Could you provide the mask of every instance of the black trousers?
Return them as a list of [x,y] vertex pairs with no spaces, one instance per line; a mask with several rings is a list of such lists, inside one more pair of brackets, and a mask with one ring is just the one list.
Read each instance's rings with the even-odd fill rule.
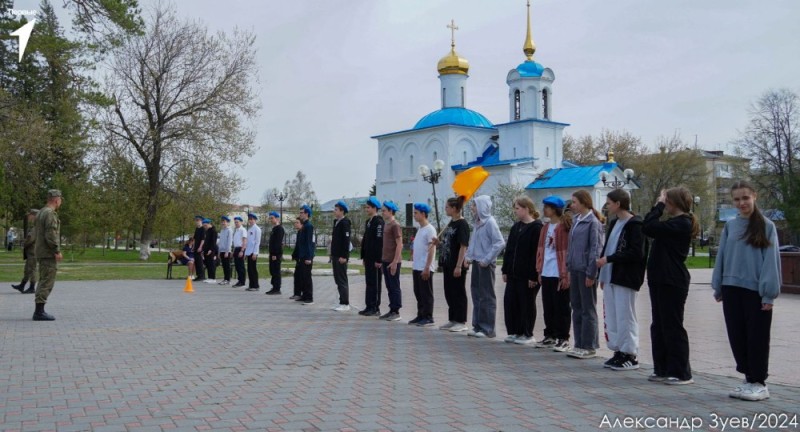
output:
[[744,288],[732,286],[722,286],[723,309],[729,341],[736,364],[736,370],[745,375],[747,382],[765,384],[768,374],[771,323],[773,314],[772,310],[766,311],[761,310],[762,300],[758,292]]
[[231,253],[222,253],[222,251],[219,255],[221,265],[223,270],[224,280],[229,282],[231,279]]
[[568,289],[558,291],[559,278],[555,277],[542,277],[542,296],[543,316],[545,325],[544,336],[555,339],[570,340],[571,313],[570,298],[570,294]]
[[236,270],[237,276],[237,280],[239,284],[244,284],[246,279],[245,266],[244,262],[246,257],[239,257],[239,253],[243,251],[241,247],[235,247],[234,250],[234,263]]
[[272,260],[272,256],[270,256],[269,266],[269,270],[271,278],[270,282],[273,290],[280,291],[281,289],[281,260],[279,259]]
[[257,263],[257,255],[250,255],[246,257],[247,263],[248,285],[249,288],[259,288],[258,274]]
[[423,280],[422,275],[423,271],[413,270],[412,275],[414,293],[417,301],[417,318],[433,319],[432,315],[434,307],[433,282],[433,278],[434,272],[430,272],[428,280]]
[[367,310],[379,310],[381,301],[382,280],[381,269],[375,267],[376,262],[366,260],[364,261],[365,269],[365,283],[366,287],[365,292],[365,304]]
[[302,301],[313,302],[313,282],[311,274],[313,264],[313,260],[310,264],[305,264],[301,259],[297,263],[294,276],[296,281],[295,290],[300,289]]
[[347,273],[347,262],[343,263],[339,263],[339,257],[331,257],[334,281],[337,287],[339,295],[339,301],[341,305],[349,305],[349,285]]
[[443,281],[445,298],[448,305],[448,321],[466,324],[467,320],[467,314],[468,302],[466,290],[466,275],[468,271],[462,268],[461,276],[457,278],[453,276],[454,268],[444,266],[443,269]]
[[216,255],[218,254],[212,252],[209,256],[204,253],[204,257],[205,265],[208,275],[208,279],[216,279]]
[[651,332],[651,341],[654,366],[654,373],[659,376],[674,377],[684,380],[692,379],[692,374],[689,359],[689,342],[688,335],[683,325],[685,305],[688,294],[688,286],[667,285],[648,280],[651,302],[652,317]]
[[504,295],[504,311],[505,323],[508,335],[522,335],[526,337],[532,337],[537,311],[535,300],[539,290],[539,286],[537,282],[532,289],[528,287],[528,280],[515,278],[509,276]]
[[195,267],[197,279],[202,280],[206,278],[204,261],[204,252],[199,252],[196,250],[194,251],[195,263]]

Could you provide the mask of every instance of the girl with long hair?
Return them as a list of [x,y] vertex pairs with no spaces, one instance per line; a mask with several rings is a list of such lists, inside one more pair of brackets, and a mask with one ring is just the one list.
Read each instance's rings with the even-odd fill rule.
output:
[[[650,329],[654,371],[648,379],[653,382],[659,382],[671,385],[680,385],[693,383],[689,357],[689,344],[688,335],[683,325],[685,305],[689,290],[690,276],[685,264],[691,241],[699,231],[697,220],[691,213],[692,195],[686,188],[678,187],[662,191],[655,205],[645,217],[643,233],[653,239],[647,266],[647,279],[651,301],[652,321]],[[661,217],[666,212],[670,217],[662,222]]]
[[[466,291],[466,278],[468,263],[464,260],[470,238],[470,230],[469,225],[462,215],[462,211],[465,200],[465,196],[451,197],[446,202],[445,211],[450,220],[442,235],[442,245],[439,260],[443,273],[443,282],[445,299],[448,305],[448,323],[438,328],[454,332],[467,331],[467,311],[468,303]],[[433,243],[438,245],[436,238]]]
[[597,348],[599,348],[598,323],[596,304],[597,299],[596,290],[596,281],[598,270],[595,262],[600,256],[603,244],[603,227],[604,217],[594,208],[591,196],[586,190],[578,190],[572,194],[572,202],[571,209],[575,216],[574,224],[570,230],[569,243],[567,254],[567,268],[569,272],[570,284],[570,300],[572,308],[572,317],[574,333],[574,347],[566,354],[572,358],[587,359],[595,357]]
[[712,284],[715,299],[722,303],[729,341],[736,364],[736,370],[745,376],[744,382],[729,393],[730,397],[753,401],[769,399],[769,392],[765,382],[768,375],[769,351],[773,304],[780,291],[781,275],[777,233],[774,224],[761,213],[757,205],[757,192],[751,184],[745,181],[737,181],[731,188],[732,199],[739,212],[738,217],[727,222],[720,237],[719,251],[713,273]]

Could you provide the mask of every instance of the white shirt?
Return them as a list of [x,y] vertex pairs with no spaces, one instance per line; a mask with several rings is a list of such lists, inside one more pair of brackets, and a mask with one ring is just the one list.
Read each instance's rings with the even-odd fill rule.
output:
[[247,233],[246,229],[242,226],[239,227],[234,230],[233,241],[233,248],[242,247],[243,242],[243,239],[247,237]]
[[558,224],[549,223],[544,244],[544,255],[543,266],[541,274],[542,277],[559,277],[556,246],[555,241],[555,232]]
[[[433,228],[431,224],[427,224],[425,227],[421,227],[416,234],[413,243],[413,259],[412,270],[424,271],[428,256],[428,251],[431,242],[437,235],[435,228]],[[430,272],[435,271],[435,259],[431,259]]]
[[261,235],[261,231],[260,227],[256,224],[255,224],[247,229],[247,243],[245,251],[245,256],[254,255],[258,255],[259,250],[260,246]]

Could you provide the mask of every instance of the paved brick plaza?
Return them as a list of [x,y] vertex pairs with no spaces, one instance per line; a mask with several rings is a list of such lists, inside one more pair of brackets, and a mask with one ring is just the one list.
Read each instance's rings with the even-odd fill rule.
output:
[[[753,403],[727,398],[727,391],[737,383],[718,305],[712,304],[705,271],[695,272],[687,309],[696,385],[673,387],[646,382],[651,366],[632,372],[615,372],[601,368],[602,359],[578,361],[561,354],[503,343],[502,309],[498,310],[498,339],[481,340],[428,328],[422,329],[399,322],[390,323],[327,310],[336,297],[332,277],[315,278],[317,304],[305,307],[283,298],[277,298],[258,293],[197,283],[194,294],[182,293],[183,281],[58,282],[48,309],[58,320],[51,323],[30,321],[33,299],[7,288],[0,293],[0,325],[2,329],[0,368],[0,429],[34,431],[284,430],[509,431],[612,430],[603,420],[668,417],[674,421],[703,422],[699,430],[713,430],[714,415],[739,417],[760,414],[797,414],[800,403],[800,375],[794,367],[798,353],[795,334],[800,324],[800,296],[781,296],[776,303],[769,402]],[[639,301],[643,363],[649,362],[649,300],[644,292]],[[416,308],[408,276],[403,278],[404,320],[412,318]],[[435,281],[437,326],[445,321],[446,313],[439,276]],[[363,306],[363,277],[351,277],[353,304]],[[541,315],[534,331],[541,338]]]

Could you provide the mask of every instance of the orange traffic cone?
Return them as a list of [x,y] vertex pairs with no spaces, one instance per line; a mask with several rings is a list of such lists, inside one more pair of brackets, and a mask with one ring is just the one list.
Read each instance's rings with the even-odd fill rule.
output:
[[183,292],[188,293],[193,293],[194,291],[193,289],[191,276],[188,276],[186,282],[185,287],[183,291]]

